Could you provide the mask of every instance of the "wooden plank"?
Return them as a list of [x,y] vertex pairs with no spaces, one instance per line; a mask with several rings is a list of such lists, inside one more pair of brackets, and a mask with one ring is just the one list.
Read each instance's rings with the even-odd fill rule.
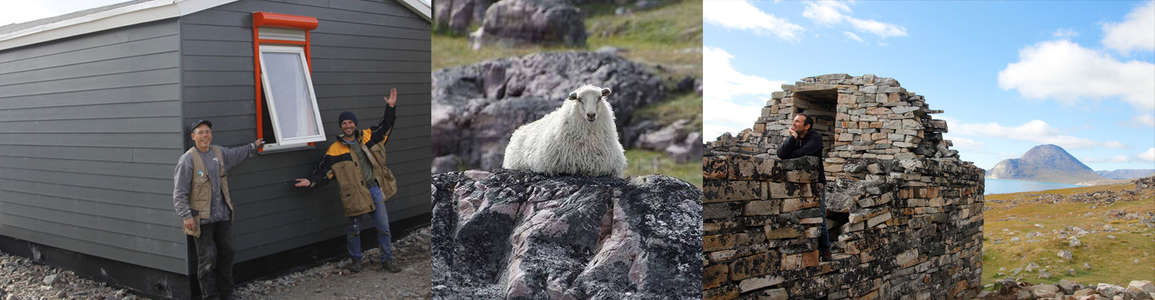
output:
[[170,83],[155,85],[135,86],[115,88],[103,88],[68,92],[52,91],[46,91],[39,93],[20,96],[0,97],[0,110],[27,108],[37,108],[67,106],[77,106],[111,104],[143,102],[154,102],[170,100],[179,100],[180,92],[180,85]]
[[21,121],[0,122],[0,133],[65,133],[69,132],[82,133],[122,132],[127,133],[173,133],[180,134],[183,130],[172,117],[146,117],[144,118],[102,119],[75,120],[48,120],[31,122]]
[[0,86],[0,98],[35,94],[49,92],[69,92],[124,87],[147,86],[162,84],[175,84],[179,83],[180,72],[176,67],[168,68],[86,77],[62,80],[13,85]]
[[150,70],[177,67],[179,63],[177,49],[171,49],[161,52],[151,53],[100,60],[95,60],[72,64],[57,64],[45,66],[39,69],[22,71],[16,70],[4,70],[9,72],[0,75],[0,86],[4,86],[71,79],[121,73],[139,70]]
[[[141,239],[114,233],[90,230],[64,224],[54,223],[0,212],[0,216],[4,216],[10,221],[9,226],[0,228],[0,234],[64,249],[81,249],[86,254],[174,272],[187,273],[179,268],[188,268],[185,260],[186,246],[183,242],[178,244],[173,242]],[[174,234],[183,235],[177,228],[173,228]],[[75,237],[87,237],[82,239]]]
[[[16,70],[15,65],[8,64],[15,62],[34,66],[45,65],[32,62],[23,62],[29,60],[40,59],[39,61],[54,62],[47,65],[67,63],[71,61],[60,57],[48,57],[54,55],[65,55],[79,58],[80,62],[93,60],[101,57],[97,53],[111,53],[104,50],[96,50],[98,52],[84,52],[112,47],[119,47],[126,49],[147,45],[159,46],[166,45],[168,49],[174,49],[178,46],[175,39],[177,32],[177,24],[175,19],[135,25],[73,38],[56,40],[32,46],[5,50],[0,53],[0,70]],[[134,46],[124,46],[130,43]]]
[[54,133],[50,134],[16,133],[0,133],[0,145],[40,145],[63,146],[92,146],[115,147],[169,147],[182,141],[183,135],[148,133],[105,133],[101,134],[85,133]]
[[[122,162],[113,162],[90,160],[72,160],[48,158],[4,156],[4,160],[0,160],[0,168],[11,168],[29,170],[37,170],[53,172],[100,175],[121,178],[172,179],[172,170],[171,163],[158,164],[154,163]],[[171,160],[175,163],[176,157]],[[131,184],[139,184],[137,181]]]
[[[14,214],[49,222],[63,222],[69,225],[97,231],[113,232],[146,239],[177,243],[184,239],[182,235],[174,235],[173,231],[180,228],[179,218],[171,211],[165,211],[165,217],[162,223],[152,222],[143,222],[137,219],[128,219],[107,217],[117,208],[100,205],[86,207],[96,209],[89,211],[78,211],[80,206],[70,202],[56,203],[67,205],[52,207],[47,205],[49,201],[31,202],[6,201],[6,213]],[[149,211],[131,211],[131,213],[143,217],[148,217],[151,213],[153,217],[159,217],[158,210]]]
[[33,107],[28,108],[0,110],[0,122],[63,120],[88,120],[114,118],[151,118],[166,117],[175,121],[179,116],[181,102],[173,100],[142,103],[119,103],[95,105],[79,106]]
[[[18,217],[13,217],[14,223],[19,225],[0,227],[0,234],[23,240],[30,241],[58,248],[79,251],[86,254],[139,265],[180,274],[188,274],[186,258],[187,251],[181,250],[187,247],[184,242],[177,244],[167,245],[163,248],[174,249],[170,251],[154,253],[139,251],[102,243],[96,243],[56,234],[44,233],[39,222]],[[177,234],[183,234],[178,231]]]
[[[36,192],[41,194],[90,200],[105,200],[110,203],[155,208],[160,206],[146,202],[157,197],[171,197],[172,189],[172,175],[162,178],[119,177],[115,178],[108,176],[96,174],[85,174],[47,170],[16,169],[5,167],[0,175],[0,179],[7,179],[4,186],[8,190]],[[71,194],[61,193],[65,190],[86,192],[90,194]],[[14,185],[26,184],[36,187],[20,188]],[[127,198],[122,201],[116,197]]]

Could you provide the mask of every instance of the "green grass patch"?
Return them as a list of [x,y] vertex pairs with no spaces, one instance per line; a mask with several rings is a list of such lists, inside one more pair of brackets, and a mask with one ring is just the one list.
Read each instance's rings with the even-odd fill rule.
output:
[[497,46],[491,47],[482,47],[477,50],[472,50],[468,39],[464,37],[433,33],[431,43],[432,51],[431,70],[438,70],[443,68],[461,66],[499,58],[521,56],[533,53],[569,50],[561,46],[548,47],[542,46],[506,47]]
[[633,117],[638,118],[647,119],[656,121],[660,124],[671,124],[680,119],[687,119],[691,122],[686,126],[701,132],[702,126],[702,96],[693,91],[682,95],[677,96],[670,100],[648,105],[634,112]]
[[666,5],[655,9],[623,15],[603,14],[594,14],[585,20],[588,36],[587,42],[590,49],[596,49],[605,46],[622,48],[627,50],[622,56],[635,61],[653,65],[661,65],[666,71],[679,78],[688,75],[700,78],[702,74],[702,21],[701,17],[702,1],[687,0]]
[[701,14],[702,4],[700,0],[671,3],[655,9],[623,15],[613,15],[611,7],[603,5],[583,6],[589,16],[585,20],[588,36],[586,47],[544,46],[523,46],[519,47],[489,46],[473,51],[465,35],[456,35],[439,31],[432,34],[432,56],[431,69],[436,70],[443,68],[465,65],[498,58],[519,56],[541,52],[580,50],[595,50],[603,46],[611,46],[624,49],[622,56],[628,59],[654,66],[657,73],[680,79],[686,75],[701,77],[702,53],[702,29]]
[[626,176],[638,176],[658,174],[674,177],[684,180],[694,185],[700,189],[702,186],[702,172],[700,160],[694,160],[684,163],[678,163],[671,158],[666,153],[644,150],[631,149],[626,151],[628,166],[626,170]]
[[[1061,278],[1086,284],[1107,283],[1125,286],[1130,280],[1148,280],[1155,277],[1155,230],[1133,219],[1110,218],[1106,213],[1111,210],[1122,210],[1126,213],[1138,213],[1143,216],[1155,210],[1155,193],[1144,193],[1129,201],[1120,200],[1110,204],[1055,202],[1037,201],[1037,194],[1052,194],[1067,195],[1100,191],[1133,190],[1134,184],[1117,184],[1046,191],[989,195],[985,197],[987,209],[984,213],[983,262],[983,282],[990,283],[1004,277],[1016,277],[1031,283],[1057,283]],[[1076,226],[1089,231],[1098,231],[1078,238],[1085,246],[1070,247],[1067,239],[1058,238],[1052,231],[1061,230],[1068,226]],[[1053,277],[1046,280],[1038,277],[1039,272],[1022,272],[1017,275],[1012,274],[1012,269],[1025,267],[1031,261],[1045,268]],[[1057,256],[1059,250],[1071,251],[1074,259],[1066,262]],[[1027,239],[1026,234],[1038,231],[1042,236]],[[1103,232],[1104,226],[1109,225],[1119,230],[1112,232]],[[1010,242],[1011,237],[1019,237],[1019,242]],[[1090,264],[1091,269],[1084,269],[1084,263]],[[1070,269],[1076,270],[1074,275],[1067,274]],[[1027,242],[1033,238],[1036,242]]]

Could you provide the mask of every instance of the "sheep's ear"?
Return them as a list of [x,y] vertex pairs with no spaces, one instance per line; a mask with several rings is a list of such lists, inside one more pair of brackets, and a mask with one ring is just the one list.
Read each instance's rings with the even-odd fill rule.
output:
[[602,97],[606,97],[610,95],[611,94],[611,90],[608,88],[603,88],[601,91],[601,95]]

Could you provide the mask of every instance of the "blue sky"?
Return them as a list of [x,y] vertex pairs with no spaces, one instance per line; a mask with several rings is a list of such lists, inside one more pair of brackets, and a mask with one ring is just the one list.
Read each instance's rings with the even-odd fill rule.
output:
[[946,111],[934,117],[948,121],[950,139],[964,160],[973,161],[978,167],[989,168],[1002,159],[1018,157],[1035,145],[1051,143],[1060,145],[1095,170],[1155,167],[1155,1],[867,1],[845,2],[815,1],[726,1],[704,2],[704,135],[709,142],[724,132],[736,133],[751,126],[768,97],[783,83],[790,83],[805,77],[830,73],[869,74],[895,78],[909,91],[925,96],[931,108]]

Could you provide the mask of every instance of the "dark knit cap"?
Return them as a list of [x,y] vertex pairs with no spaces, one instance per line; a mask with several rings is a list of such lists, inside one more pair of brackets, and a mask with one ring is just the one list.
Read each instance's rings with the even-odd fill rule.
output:
[[353,112],[347,111],[340,113],[338,120],[338,125],[339,127],[344,120],[349,120],[353,121],[354,125],[358,123],[356,115]]

